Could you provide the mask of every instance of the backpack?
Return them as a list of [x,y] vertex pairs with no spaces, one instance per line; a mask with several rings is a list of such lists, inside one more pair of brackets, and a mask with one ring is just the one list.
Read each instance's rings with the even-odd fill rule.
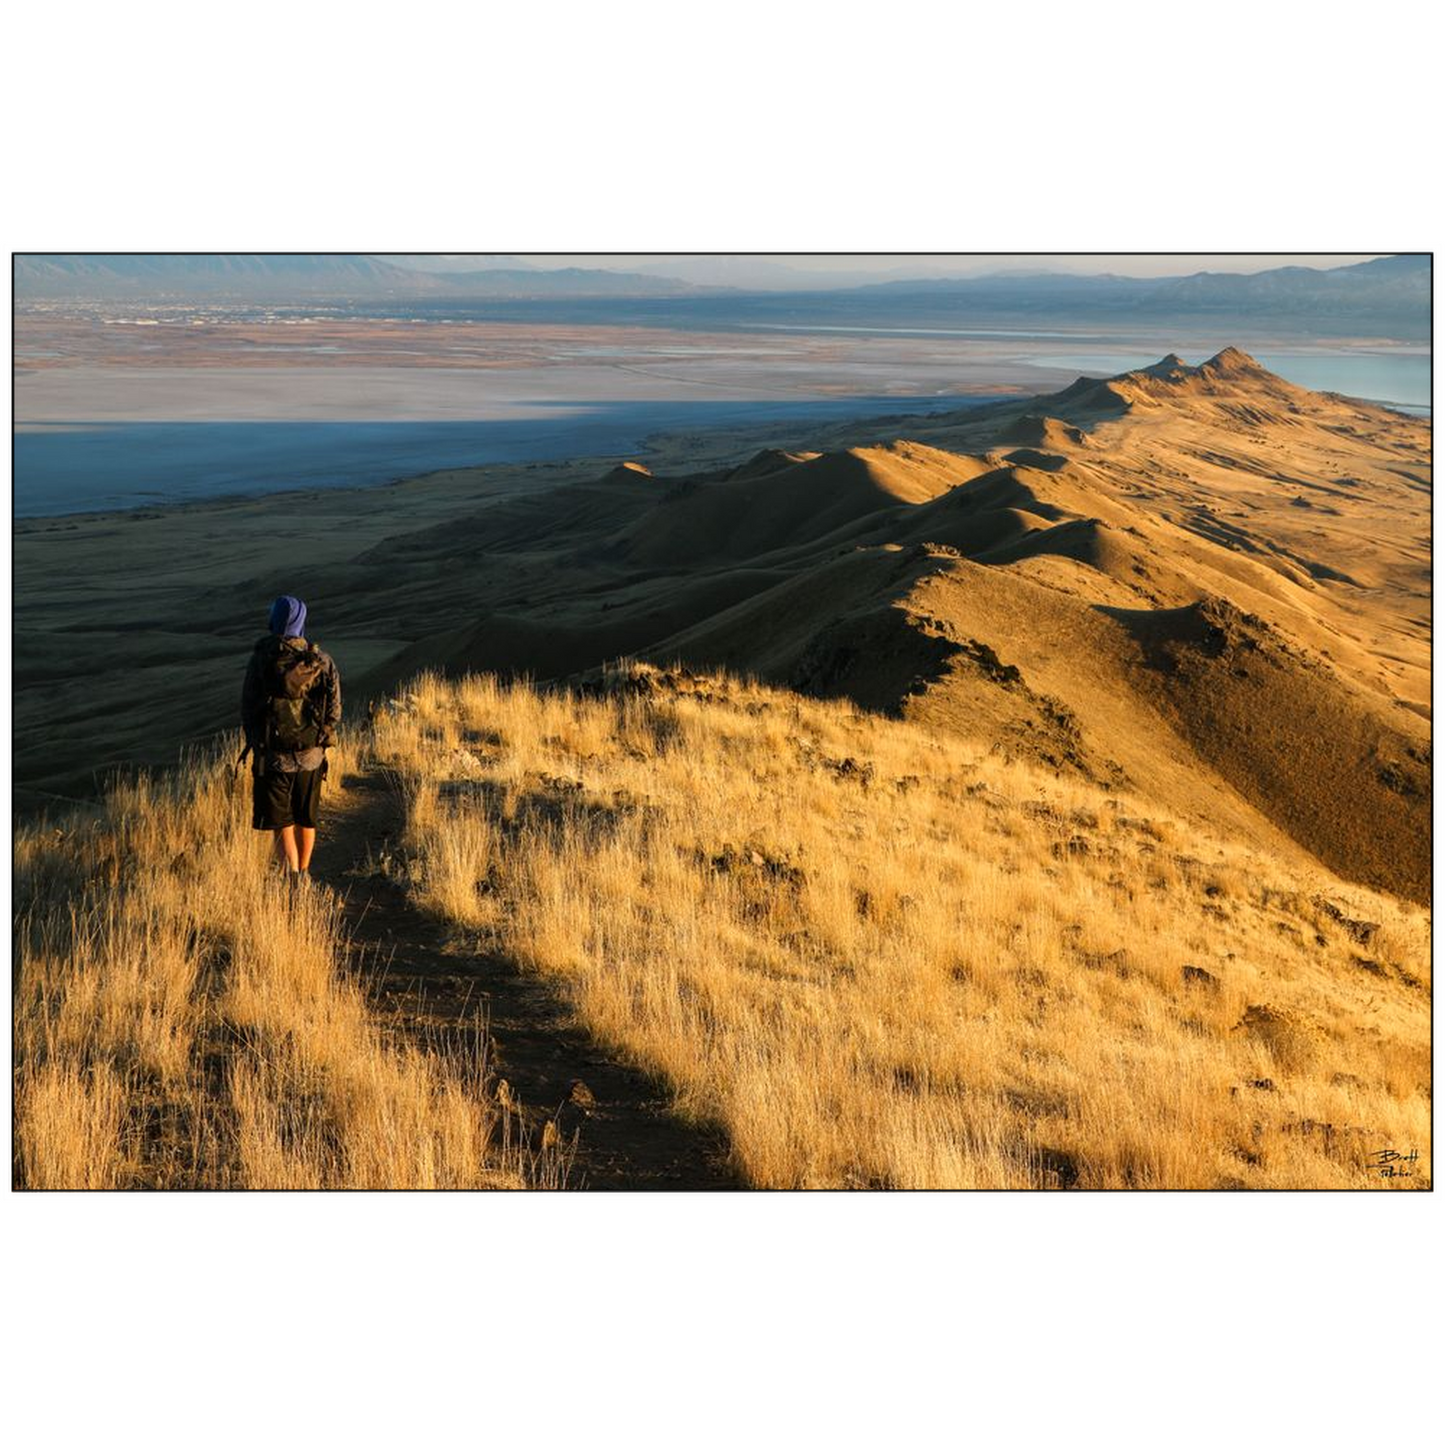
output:
[[270,643],[262,657],[262,678],[265,695],[265,728],[266,748],[276,752],[299,752],[318,746],[322,735],[311,696],[325,673],[325,662],[319,650],[309,642],[303,651],[266,638],[263,647]]

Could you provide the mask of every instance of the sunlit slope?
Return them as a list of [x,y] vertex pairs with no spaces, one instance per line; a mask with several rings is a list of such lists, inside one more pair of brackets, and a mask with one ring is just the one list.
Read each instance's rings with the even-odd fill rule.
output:
[[[362,983],[349,972],[338,898],[328,889],[290,890],[268,866],[269,839],[250,828],[249,779],[237,780],[222,759],[188,761],[163,782],[115,785],[98,811],[19,830],[15,837],[14,1184],[23,1189],[390,1189],[515,1187],[556,1182],[507,1137],[506,1121],[487,1091],[485,1054],[438,1045],[414,1022],[379,1018]],[[353,760],[333,752],[333,787]]]
[[[1430,436],[1428,424],[1379,407],[1300,389],[1230,350],[1198,368],[1174,359],[1106,381],[1082,380],[1055,395],[943,415],[860,423],[825,427],[697,472],[601,464],[591,478],[529,486],[522,468],[498,491],[451,476],[444,522],[397,502],[393,524],[382,524],[383,495],[357,493],[354,554],[346,558],[333,502],[309,504],[299,563],[243,505],[206,515],[237,567],[212,579],[199,551],[164,545],[173,524],[162,516],[125,529],[156,582],[142,613],[102,550],[59,593],[21,599],[16,638],[16,776],[23,805],[89,793],[113,763],[171,761],[184,740],[234,723],[235,668],[255,630],[257,601],[303,584],[322,641],[342,659],[352,703],[386,695],[422,669],[575,680],[622,656],[730,669],[817,696],[842,696],[1098,782],[1127,783],[1186,820],[1291,857],[1302,850],[1352,878],[1421,900],[1427,891],[1430,771]],[[36,576],[72,541],[46,533],[30,565]]]
[[546,505],[537,497],[479,513],[473,527],[400,547],[401,566],[424,554],[441,595],[463,585],[504,598],[404,649],[370,681],[391,688],[421,668],[564,679],[626,656],[729,670],[916,720],[1098,782],[1131,785],[1180,816],[1292,858],[1304,851],[1354,880],[1423,901],[1429,889],[1428,427],[1394,412],[1295,388],[1233,349],[1196,368],[1173,358],[1108,381],[1083,380],[1055,396],[942,418],[911,418],[919,439],[866,440],[844,426],[825,433],[821,451],[764,450],[734,468],[664,479],[623,467]]
[[599,1040],[667,1079],[683,1112],[724,1126],[746,1179],[763,1186],[1399,1187],[1429,1182],[1427,1162],[1407,1182],[1371,1172],[1372,1150],[1429,1147],[1428,916],[1408,903],[1345,883],[1302,854],[1288,858],[1201,830],[1129,788],[1002,758],[985,740],[711,676],[636,667],[600,680],[592,696],[548,694],[487,679],[418,682],[377,721],[376,758],[401,779],[407,812],[410,889],[480,958],[503,952],[552,980]]
[[949,517],[919,520],[910,531],[949,540],[855,545],[655,647],[649,655],[749,672],[803,690],[906,716],[1099,781],[1131,782],[1176,811],[1290,851],[1289,839],[1351,878],[1423,901],[1429,890],[1430,727],[1426,719],[1300,638],[1322,636],[1308,590],[1279,572],[1114,501],[1099,504],[1112,521],[1080,515],[1079,482],[1012,469],[989,474],[930,505]]
[[816,542],[852,522],[922,504],[989,469],[987,462],[901,441],[892,445],[817,455],[760,454],[736,470],[705,485],[677,486],[618,538],[618,551],[633,563],[670,565],[751,558]]

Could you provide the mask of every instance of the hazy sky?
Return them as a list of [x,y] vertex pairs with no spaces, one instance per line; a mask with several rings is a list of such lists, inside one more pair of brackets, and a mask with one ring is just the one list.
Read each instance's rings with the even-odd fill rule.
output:
[[1072,253],[959,255],[945,253],[872,255],[832,254],[772,254],[738,255],[529,253],[506,256],[479,254],[391,257],[399,262],[437,270],[459,270],[521,264],[546,268],[577,266],[669,275],[700,283],[790,286],[840,284],[901,278],[975,275],[1001,271],[1040,270],[1144,276],[1181,275],[1202,271],[1253,272],[1290,264],[1325,268],[1373,259],[1367,254],[1121,254],[1093,255]]
[[524,255],[518,258],[538,265],[598,265],[618,269],[690,261],[762,261],[805,270],[844,271],[876,271],[905,270],[938,274],[969,274],[1006,269],[1044,269],[1077,272],[1110,272],[1137,276],[1187,274],[1202,270],[1248,272],[1286,265],[1305,265],[1323,268],[1372,259],[1371,255],[1267,254],[1095,255],[1061,254],[1022,256],[1015,254],[970,255],[938,254],[861,256],[844,254],[729,256],[703,257],[669,254],[627,254],[603,257],[583,255]]

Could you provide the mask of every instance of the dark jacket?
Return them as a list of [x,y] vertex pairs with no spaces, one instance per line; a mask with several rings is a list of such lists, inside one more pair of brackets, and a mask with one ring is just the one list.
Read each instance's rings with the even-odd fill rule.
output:
[[[256,642],[246,670],[241,697],[241,720],[247,744],[255,751],[255,771],[309,771],[321,766],[325,757],[324,745],[292,753],[267,752],[265,730],[267,691],[264,675],[264,660],[269,651],[278,646],[304,650],[309,644],[301,638],[278,639],[269,634]],[[323,666],[322,672],[308,698],[324,744],[330,742],[342,717],[341,690],[339,672],[333,659],[317,647]]]

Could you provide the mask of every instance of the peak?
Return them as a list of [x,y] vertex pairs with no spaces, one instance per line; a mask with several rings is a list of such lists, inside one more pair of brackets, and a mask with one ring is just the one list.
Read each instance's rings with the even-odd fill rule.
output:
[[1227,347],[1203,364],[1202,368],[1216,372],[1233,372],[1248,371],[1261,372],[1266,369],[1250,355],[1237,347]]
[[1175,378],[1192,373],[1193,369],[1176,353],[1171,352],[1155,363],[1141,369],[1140,374],[1153,377]]
[[1028,412],[1011,423],[999,434],[1001,440],[1021,442],[1032,445],[1065,446],[1069,444],[1082,446],[1087,444],[1087,438],[1080,428],[1056,417]]
[[788,452],[782,449],[769,447],[759,450],[745,462],[733,469],[728,475],[731,480],[748,480],[778,472],[800,461],[810,459],[813,454]]

